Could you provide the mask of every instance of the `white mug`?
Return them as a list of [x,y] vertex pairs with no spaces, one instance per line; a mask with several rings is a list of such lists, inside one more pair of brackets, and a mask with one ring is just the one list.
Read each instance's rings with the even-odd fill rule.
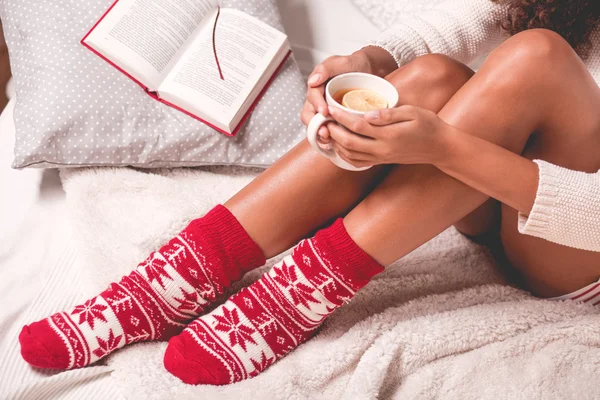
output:
[[[334,100],[334,95],[340,91],[352,89],[361,89],[370,90],[379,94],[386,98],[389,109],[397,106],[399,100],[399,96],[395,87],[389,82],[382,78],[371,74],[354,72],[340,75],[330,80],[326,87],[325,94],[326,100],[329,106],[338,108],[354,115],[364,116],[365,113],[353,110],[343,106]],[[307,128],[307,137],[309,142],[313,148],[324,156],[328,158],[337,166],[343,169],[351,171],[363,171],[371,168],[371,166],[359,168],[353,166],[341,158],[333,148],[325,149],[320,146],[318,142],[318,132],[321,126],[334,119],[325,116],[319,113],[314,116]]]

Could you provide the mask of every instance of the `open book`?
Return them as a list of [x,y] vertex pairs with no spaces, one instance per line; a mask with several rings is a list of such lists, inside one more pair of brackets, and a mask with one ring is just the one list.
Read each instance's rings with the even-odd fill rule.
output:
[[234,136],[284,64],[291,52],[286,35],[257,19],[237,10],[220,8],[217,0],[117,0],[80,42],[142,86],[154,98],[200,120],[215,129],[229,136]]

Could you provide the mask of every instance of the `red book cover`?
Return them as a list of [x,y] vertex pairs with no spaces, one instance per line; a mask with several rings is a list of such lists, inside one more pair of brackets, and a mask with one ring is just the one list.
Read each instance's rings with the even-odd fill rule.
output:
[[233,137],[236,136],[270,86],[281,71],[292,53],[291,49],[287,54],[246,113],[234,130],[230,133],[219,128],[189,111],[186,110],[160,98],[157,93],[151,91],[142,83],[91,46],[86,43],[86,39],[111,11],[120,0],[116,0],[93,26],[81,40],[80,43],[102,59],[125,75],[136,83],[150,96],[156,100],[185,114],[200,121],[215,130],[227,136]]

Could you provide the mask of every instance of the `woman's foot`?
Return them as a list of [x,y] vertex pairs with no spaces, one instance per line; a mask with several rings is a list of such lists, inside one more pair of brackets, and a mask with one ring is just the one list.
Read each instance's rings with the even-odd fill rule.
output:
[[22,357],[30,364],[38,368],[68,369],[86,366],[102,358],[125,345],[143,341],[166,340],[179,333],[192,320],[200,315],[213,300],[235,281],[239,279],[248,271],[263,265],[265,261],[262,251],[252,240],[233,215],[224,206],[217,206],[205,216],[194,221],[176,237],[158,251],[153,253],[130,274],[116,283],[112,283],[105,292],[70,310],[55,314],[41,321],[25,326],[19,337]]
[[301,242],[288,257],[274,267],[257,282],[233,296],[223,305],[192,323],[179,335],[170,340],[164,359],[165,368],[186,383],[221,385],[237,382],[254,376],[313,336],[326,317],[353,297],[357,290],[366,285],[372,277],[383,271],[382,267],[354,243],[344,228],[342,220],[338,220],[333,226],[318,233],[314,238]]

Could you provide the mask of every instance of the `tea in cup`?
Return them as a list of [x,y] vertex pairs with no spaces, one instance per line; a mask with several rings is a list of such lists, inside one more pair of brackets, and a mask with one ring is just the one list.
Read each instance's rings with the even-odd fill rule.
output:
[[[386,108],[396,107],[399,100],[398,92],[392,84],[384,79],[374,75],[363,73],[348,73],[333,78],[326,86],[325,95],[328,105],[345,111],[355,115],[364,116],[365,112]],[[308,125],[307,132],[308,141],[314,149],[329,159],[336,165],[341,168],[352,171],[362,171],[372,167],[356,168],[344,160],[332,149],[323,149],[318,142],[318,132],[321,126],[334,120],[321,114],[316,114]]]
[[344,107],[359,112],[365,112],[388,108],[388,103],[386,98],[378,93],[367,89],[343,89],[334,94],[333,98],[336,103],[340,104]]

